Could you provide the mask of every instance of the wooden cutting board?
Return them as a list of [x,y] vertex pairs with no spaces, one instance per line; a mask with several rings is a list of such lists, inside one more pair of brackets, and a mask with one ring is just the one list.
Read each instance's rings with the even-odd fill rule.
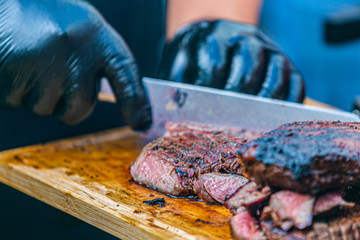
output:
[[[0,181],[61,210],[85,221],[113,235],[123,239],[231,239],[229,221],[231,214],[225,207],[218,205],[209,205],[189,199],[175,199],[139,185],[131,181],[129,166],[136,158],[147,142],[126,128],[122,128],[105,132],[57,142],[12,150],[0,153]],[[142,202],[150,200],[163,197],[166,203],[165,207],[147,205]],[[329,107],[323,104],[306,98],[305,104]],[[100,100],[114,102],[112,95],[99,95]]]
[[[131,181],[129,166],[136,158],[146,142],[127,128],[122,128],[101,133],[82,137],[7,151],[0,153],[0,181],[61,210],[85,221],[109,233],[122,239],[231,239],[229,223],[230,213],[225,207],[218,205],[210,205],[191,199],[175,199],[139,185]],[[166,203],[164,207],[146,205],[142,202],[150,200],[163,197]]]

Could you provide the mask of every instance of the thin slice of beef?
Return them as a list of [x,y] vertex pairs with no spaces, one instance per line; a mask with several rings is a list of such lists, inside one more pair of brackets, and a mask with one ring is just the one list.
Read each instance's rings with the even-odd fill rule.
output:
[[321,195],[316,199],[313,211],[314,215],[317,215],[322,214],[331,210],[335,208],[336,207],[351,208],[355,206],[355,203],[345,201],[342,196],[343,195],[343,191],[332,191],[334,192],[329,192]]
[[225,201],[225,205],[232,213],[236,213],[241,212],[245,209],[252,207],[255,205],[259,205],[260,206],[266,202],[271,193],[271,191],[269,187],[264,187],[263,189],[259,189],[255,182],[250,182],[240,188],[231,196]]
[[179,135],[191,133],[197,135],[210,135],[219,134],[225,136],[230,136],[242,138],[244,141],[248,141],[253,140],[261,136],[262,133],[258,131],[249,130],[242,128],[231,127],[206,124],[199,123],[193,122],[167,122],[165,127],[166,131],[164,135],[166,137]]
[[[310,226],[313,222],[313,216],[319,215],[328,212],[336,207],[340,207],[344,210],[354,207],[355,203],[346,202],[342,197],[344,191],[336,191],[325,193],[317,197],[314,197],[310,195],[296,193],[291,191],[284,190],[273,194],[270,198],[269,205],[264,208],[261,217],[264,220],[271,221],[274,226],[279,228],[284,231],[288,231],[294,227],[298,229],[304,229]],[[328,217],[332,217],[330,214]]]
[[[155,189],[161,192],[174,195],[175,196],[179,196],[188,194],[192,189],[190,185],[186,182],[181,181],[181,172],[176,170],[174,164],[164,158],[161,158],[153,154],[149,151],[143,151],[135,162],[131,166],[130,171],[132,176],[135,181],[139,183]],[[184,172],[183,175],[188,174],[187,172]]]
[[193,184],[202,174],[214,172],[242,174],[242,166],[239,164],[237,151],[244,142],[243,138],[239,138],[230,136],[224,136],[220,134],[215,134],[203,136],[190,133],[186,133],[178,136],[166,137],[159,138],[145,146],[137,160],[131,165],[130,170],[132,176],[135,181],[158,190],[161,192],[177,196],[187,196],[193,194]]
[[294,226],[298,229],[304,229],[312,224],[313,213],[313,209],[315,198],[309,195],[300,194],[295,192],[284,190],[286,191],[280,191],[274,194],[270,198],[269,205],[264,208],[262,215],[262,219],[270,219],[273,221],[273,225],[280,228],[286,232]]
[[248,181],[246,178],[240,175],[231,174],[213,173],[207,173],[209,174],[204,174],[195,182],[194,187],[195,193],[204,201],[208,203],[219,203],[224,204],[227,197],[235,192],[240,188],[245,185]]
[[285,124],[257,139],[246,144],[241,148],[240,155],[242,163],[245,165],[245,174],[251,181],[255,181],[261,185],[266,185],[283,189],[287,189],[305,193],[316,193],[325,191],[329,189],[335,189],[343,187],[347,185],[360,185],[360,123],[355,123],[328,121],[307,121],[303,122],[294,122],[289,124]]
[[264,234],[260,231],[258,222],[255,219],[248,211],[242,211],[233,216],[230,221],[231,228],[232,232],[232,236],[237,240],[256,240],[265,239],[265,238]]

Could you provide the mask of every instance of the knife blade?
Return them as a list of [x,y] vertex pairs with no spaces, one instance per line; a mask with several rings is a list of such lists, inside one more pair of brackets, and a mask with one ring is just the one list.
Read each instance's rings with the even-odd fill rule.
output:
[[352,122],[360,120],[357,115],[347,112],[338,110],[328,109],[283,101],[216,89],[187,84],[167,81],[150,78],[143,78],[143,82],[148,94],[152,108],[153,120],[153,125],[146,135],[154,137],[161,136],[165,130],[165,123],[169,121],[190,121],[208,124],[236,127],[265,131],[270,130],[282,124],[294,121],[317,120],[335,120]]

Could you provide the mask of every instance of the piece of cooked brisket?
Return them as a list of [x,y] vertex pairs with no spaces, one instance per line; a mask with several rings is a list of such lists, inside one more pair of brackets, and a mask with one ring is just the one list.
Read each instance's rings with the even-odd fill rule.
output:
[[[359,233],[358,224],[354,230],[352,224],[341,224],[346,221],[348,217],[353,219],[360,220],[359,213],[359,206],[355,207],[355,203],[346,202],[342,197],[343,191],[337,191],[326,193],[316,197],[285,190],[274,193],[270,198],[269,204],[262,211],[259,221],[252,215],[251,226],[260,221],[260,225],[256,226],[257,232],[262,231],[267,239],[334,239],[325,236],[337,236],[335,239],[360,239],[360,234],[355,238],[346,238],[344,237]],[[233,234],[238,234],[238,239],[248,239],[242,237],[248,234],[249,222],[249,217],[245,215],[235,215],[237,220],[231,222],[231,225]],[[342,208],[342,211],[338,211],[331,214],[326,218],[316,218],[322,214],[335,208]],[[336,223],[342,223],[337,227]],[[246,218],[241,221],[240,217]],[[250,214],[252,212],[246,211]]]
[[259,225],[255,218],[252,216],[250,212],[246,211],[241,211],[232,217],[230,221],[232,236],[237,240],[258,240],[265,239],[265,236],[263,232],[259,230]]
[[353,202],[349,202],[344,200],[343,195],[345,195],[344,191],[334,191],[326,193],[325,193],[319,196],[316,200],[313,210],[314,215],[318,215],[326,213],[332,210],[337,207],[346,208],[350,208],[354,207],[355,204]]
[[259,189],[255,182],[249,182],[244,186],[240,188],[231,196],[225,201],[225,207],[229,209],[232,213],[237,213],[241,212],[245,209],[252,208],[260,206],[261,207],[266,201],[270,195],[272,190],[268,187],[264,187],[263,189]]
[[313,209],[315,198],[310,195],[305,195],[290,191],[279,191],[270,197],[269,205],[264,208],[262,215],[262,219],[270,219],[274,225],[285,231],[287,231],[294,226],[298,229],[304,229],[312,224],[313,213]]
[[204,174],[195,182],[194,187],[195,192],[204,202],[211,203],[219,203],[224,204],[227,197],[233,194],[240,188],[247,184],[248,180],[244,177],[240,175],[233,174],[211,173],[207,173],[209,174]]
[[285,124],[259,138],[244,145],[241,149],[240,153],[241,161],[244,165],[246,174],[251,180],[264,185],[297,191],[304,193],[315,193],[326,190],[339,188],[348,185],[360,185],[360,123],[353,123],[322,121],[308,121],[306,122],[294,122],[289,124]]
[[[230,222],[232,233],[235,239],[312,239],[316,240],[335,239],[360,239],[360,206],[352,202],[359,200],[359,187],[350,185],[360,185],[360,123],[350,123],[315,121],[313,122],[297,122],[283,125],[259,138],[247,143],[245,135],[250,140],[258,136],[247,131],[237,131],[233,129],[190,123],[168,123],[166,137],[159,138],[146,146],[136,161],[132,164],[130,171],[135,181],[174,196],[188,196],[196,193],[206,202],[224,204],[234,215]],[[250,181],[239,174],[244,174]]]
[[[355,203],[344,200],[346,193],[342,189],[350,185],[360,185],[360,123],[351,123],[320,121],[313,121],[309,122],[297,122],[285,124],[257,139],[247,143],[240,148],[240,161],[244,166],[244,174],[252,181],[257,182],[259,186],[271,186],[275,190],[283,189],[271,195],[268,205],[263,208],[260,219],[253,215],[260,222],[259,231],[263,232],[267,239],[360,239],[359,220],[360,207],[354,207]],[[245,227],[232,224],[232,228],[239,227],[234,231],[242,235],[241,229]],[[238,220],[238,224],[246,222]],[[357,214],[349,214],[353,212]]]
[[288,232],[283,231],[273,225],[271,221],[261,221],[261,230],[266,235],[266,239],[281,240],[356,240],[360,239],[360,211],[358,207],[356,210],[352,211],[352,213],[348,212],[332,219],[326,222],[318,222],[314,223],[311,227],[305,230],[297,230],[295,229]]
[[[168,133],[169,137],[163,137],[159,138],[145,146],[137,160],[131,165],[130,170],[133,179],[137,182],[156,189],[161,192],[176,196],[186,196],[194,194],[193,187],[195,182],[202,174],[214,172],[241,174],[242,172],[238,159],[237,150],[248,140],[242,135],[235,136],[228,134],[223,134],[225,131],[232,132],[223,127],[218,131],[212,126],[211,128],[212,132],[207,127],[204,131],[205,125],[201,130],[198,123],[196,132],[193,127],[188,130],[178,127],[176,131],[174,130],[177,123],[171,123],[174,125],[168,124]],[[246,131],[246,137],[250,134]]]

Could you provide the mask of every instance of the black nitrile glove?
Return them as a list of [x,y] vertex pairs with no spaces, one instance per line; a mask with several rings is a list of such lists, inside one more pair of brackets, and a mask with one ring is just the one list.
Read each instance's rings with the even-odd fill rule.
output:
[[165,44],[159,70],[159,77],[164,79],[223,89],[273,98],[282,99],[289,101],[299,102],[303,101],[305,92],[304,87],[304,82],[300,74],[287,57],[283,55],[275,44],[273,43],[255,26],[222,20],[217,21],[199,22],[188,25],[179,32],[172,41]]
[[11,107],[22,105],[39,115],[56,115],[65,123],[72,124],[82,121],[90,114],[94,106],[99,88],[99,80],[103,77],[107,77],[116,96],[119,107],[125,122],[136,130],[142,130],[148,128],[151,123],[151,116],[150,107],[143,88],[134,59],[121,37],[110,27],[96,10],[86,2],[79,0],[5,0],[0,2],[0,106]]

